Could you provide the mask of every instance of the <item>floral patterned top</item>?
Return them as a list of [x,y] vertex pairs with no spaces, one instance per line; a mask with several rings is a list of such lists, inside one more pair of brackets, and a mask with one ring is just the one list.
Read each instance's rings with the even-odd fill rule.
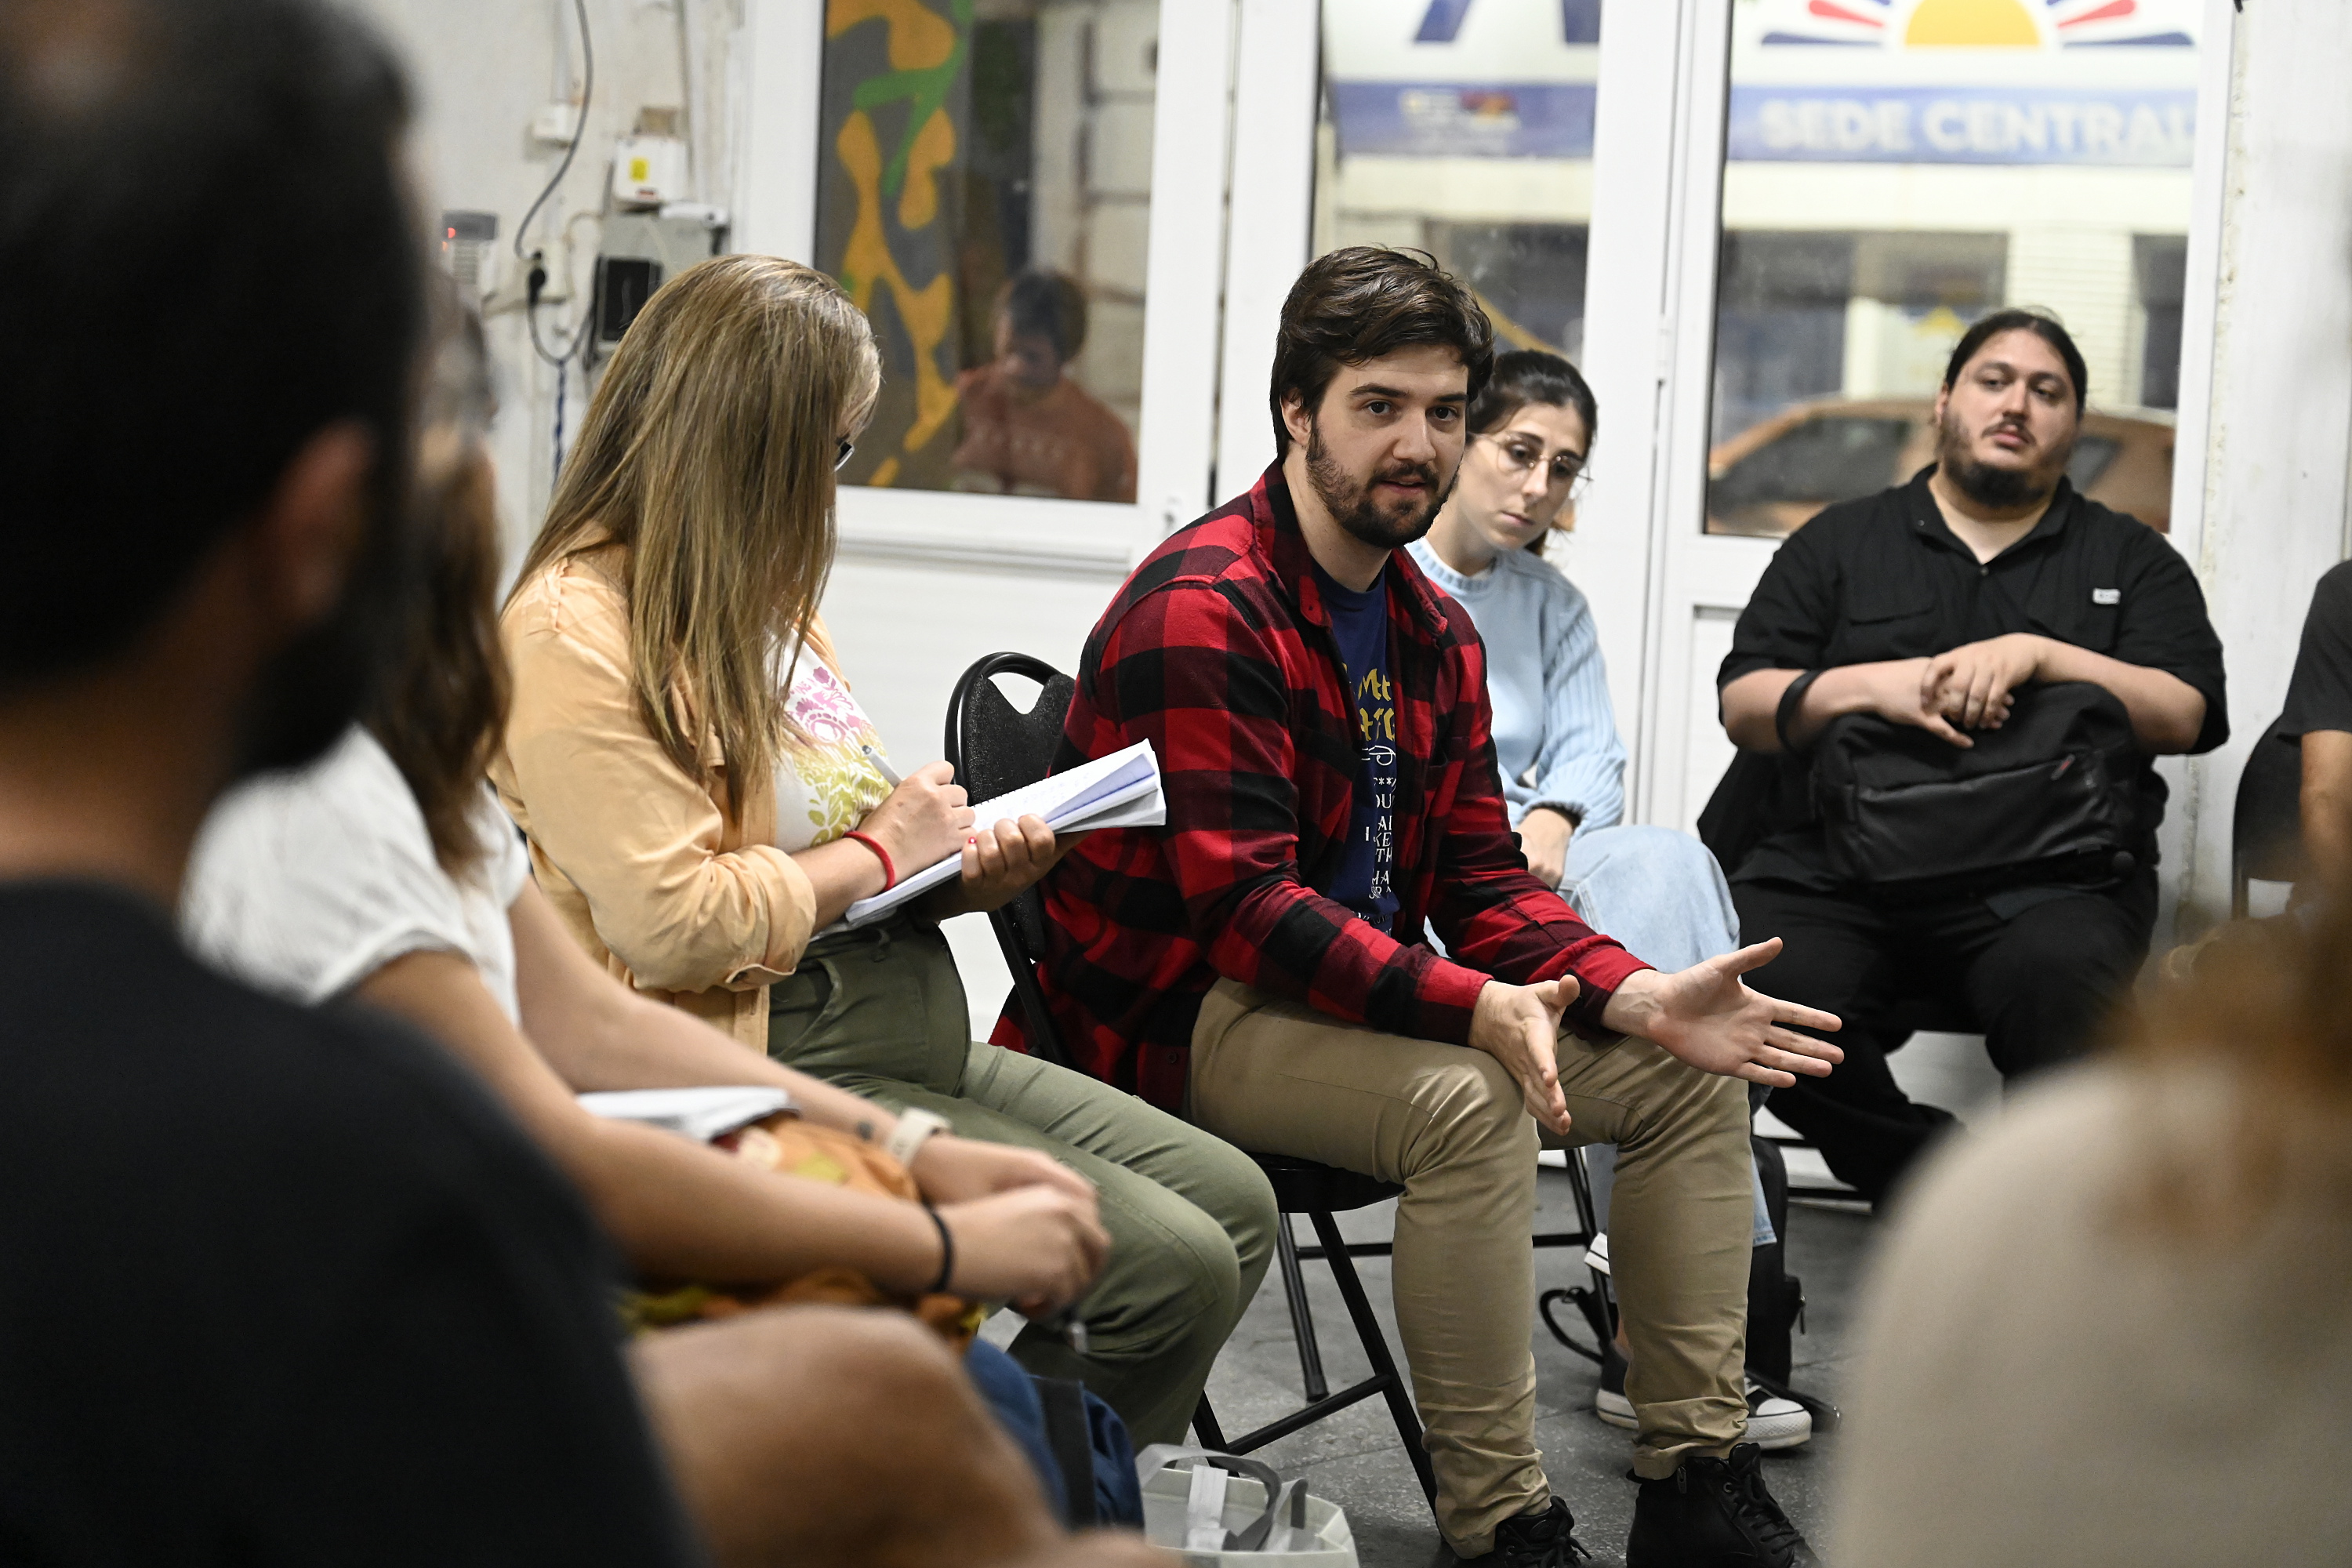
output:
[[787,712],[807,740],[786,738],[775,768],[775,844],[783,850],[796,852],[832,841],[852,829],[890,793],[892,787],[864,753],[864,747],[883,751],[877,732],[839,676],[812,651],[799,658],[786,702]]

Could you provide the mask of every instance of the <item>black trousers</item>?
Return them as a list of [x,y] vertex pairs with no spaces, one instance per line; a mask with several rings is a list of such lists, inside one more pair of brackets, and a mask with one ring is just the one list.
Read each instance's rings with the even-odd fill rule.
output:
[[1832,1037],[1846,1056],[1826,1079],[1803,1078],[1770,1096],[1774,1114],[1821,1150],[1832,1173],[1874,1202],[1883,1198],[1927,1143],[1953,1121],[1947,1110],[1911,1101],[1895,1083],[1885,1058],[1907,1038],[1923,1005],[1985,1034],[1990,1056],[2007,1081],[2081,1054],[2092,1044],[2107,1013],[2126,992],[2147,952],[2157,905],[2156,871],[2148,866],[2116,886],[2098,890],[2045,889],[1901,903],[1772,883],[1735,883],[1732,891],[1748,944],[1780,936],[1785,950],[1772,963],[1747,977],[1761,992],[1837,1014],[1845,1026]]

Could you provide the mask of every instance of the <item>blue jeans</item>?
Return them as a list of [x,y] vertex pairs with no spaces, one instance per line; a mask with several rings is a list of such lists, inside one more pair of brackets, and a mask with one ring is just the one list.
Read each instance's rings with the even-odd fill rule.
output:
[[[1739,922],[1723,872],[1706,847],[1691,835],[1653,826],[1622,826],[1573,834],[1559,890],[1581,919],[1662,972],[1676,972],[1738,947]],[[1600,1225],[1606,1229],[1616,1155],[1614,1144],[1592,1144],[1584,1151]],[[1762,1247],[1776,1240],[1759,1177],[1756,1184],[1754,1245]]]

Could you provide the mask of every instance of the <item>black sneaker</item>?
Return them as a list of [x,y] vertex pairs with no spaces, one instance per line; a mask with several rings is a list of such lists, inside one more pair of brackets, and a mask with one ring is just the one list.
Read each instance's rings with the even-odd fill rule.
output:
[[1627,1547],[1626,1568],[1818,1568],[1821,1561],[1766,1489],[1760,1465],[1761,1449],[1750,1442],[1735,1447],[1727,1460],[1692,1455],[1671,1478],[1642,1481]]
[[1464,1568],[1569,1568],[1591,1558],[1591,1552],[1573,1538],[1574,1519],[1564,1500],[1555,1496],[1542,1513],[1517,1515],[1497,1526],[1494,1546],[1487,1554],[1459,1560]]

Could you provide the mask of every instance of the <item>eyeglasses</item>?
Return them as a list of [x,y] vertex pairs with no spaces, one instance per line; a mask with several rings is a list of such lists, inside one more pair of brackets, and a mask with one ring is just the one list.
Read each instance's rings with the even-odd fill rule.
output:
[[[1487,435],[1481,437],[1495,443],[1500,463],[1507,473],[1522,478],[1545,459],[1539,442],[1512,435]],[[1548,489],[1580,491],[1587,477],[1586,454],[1563,449],[1549,456],[1547,481]]]
[[836,473],[845,468],[854,454],[855,445],[853,441],[847,438],[840,438],[837,443],[837,454],[835,467]]

